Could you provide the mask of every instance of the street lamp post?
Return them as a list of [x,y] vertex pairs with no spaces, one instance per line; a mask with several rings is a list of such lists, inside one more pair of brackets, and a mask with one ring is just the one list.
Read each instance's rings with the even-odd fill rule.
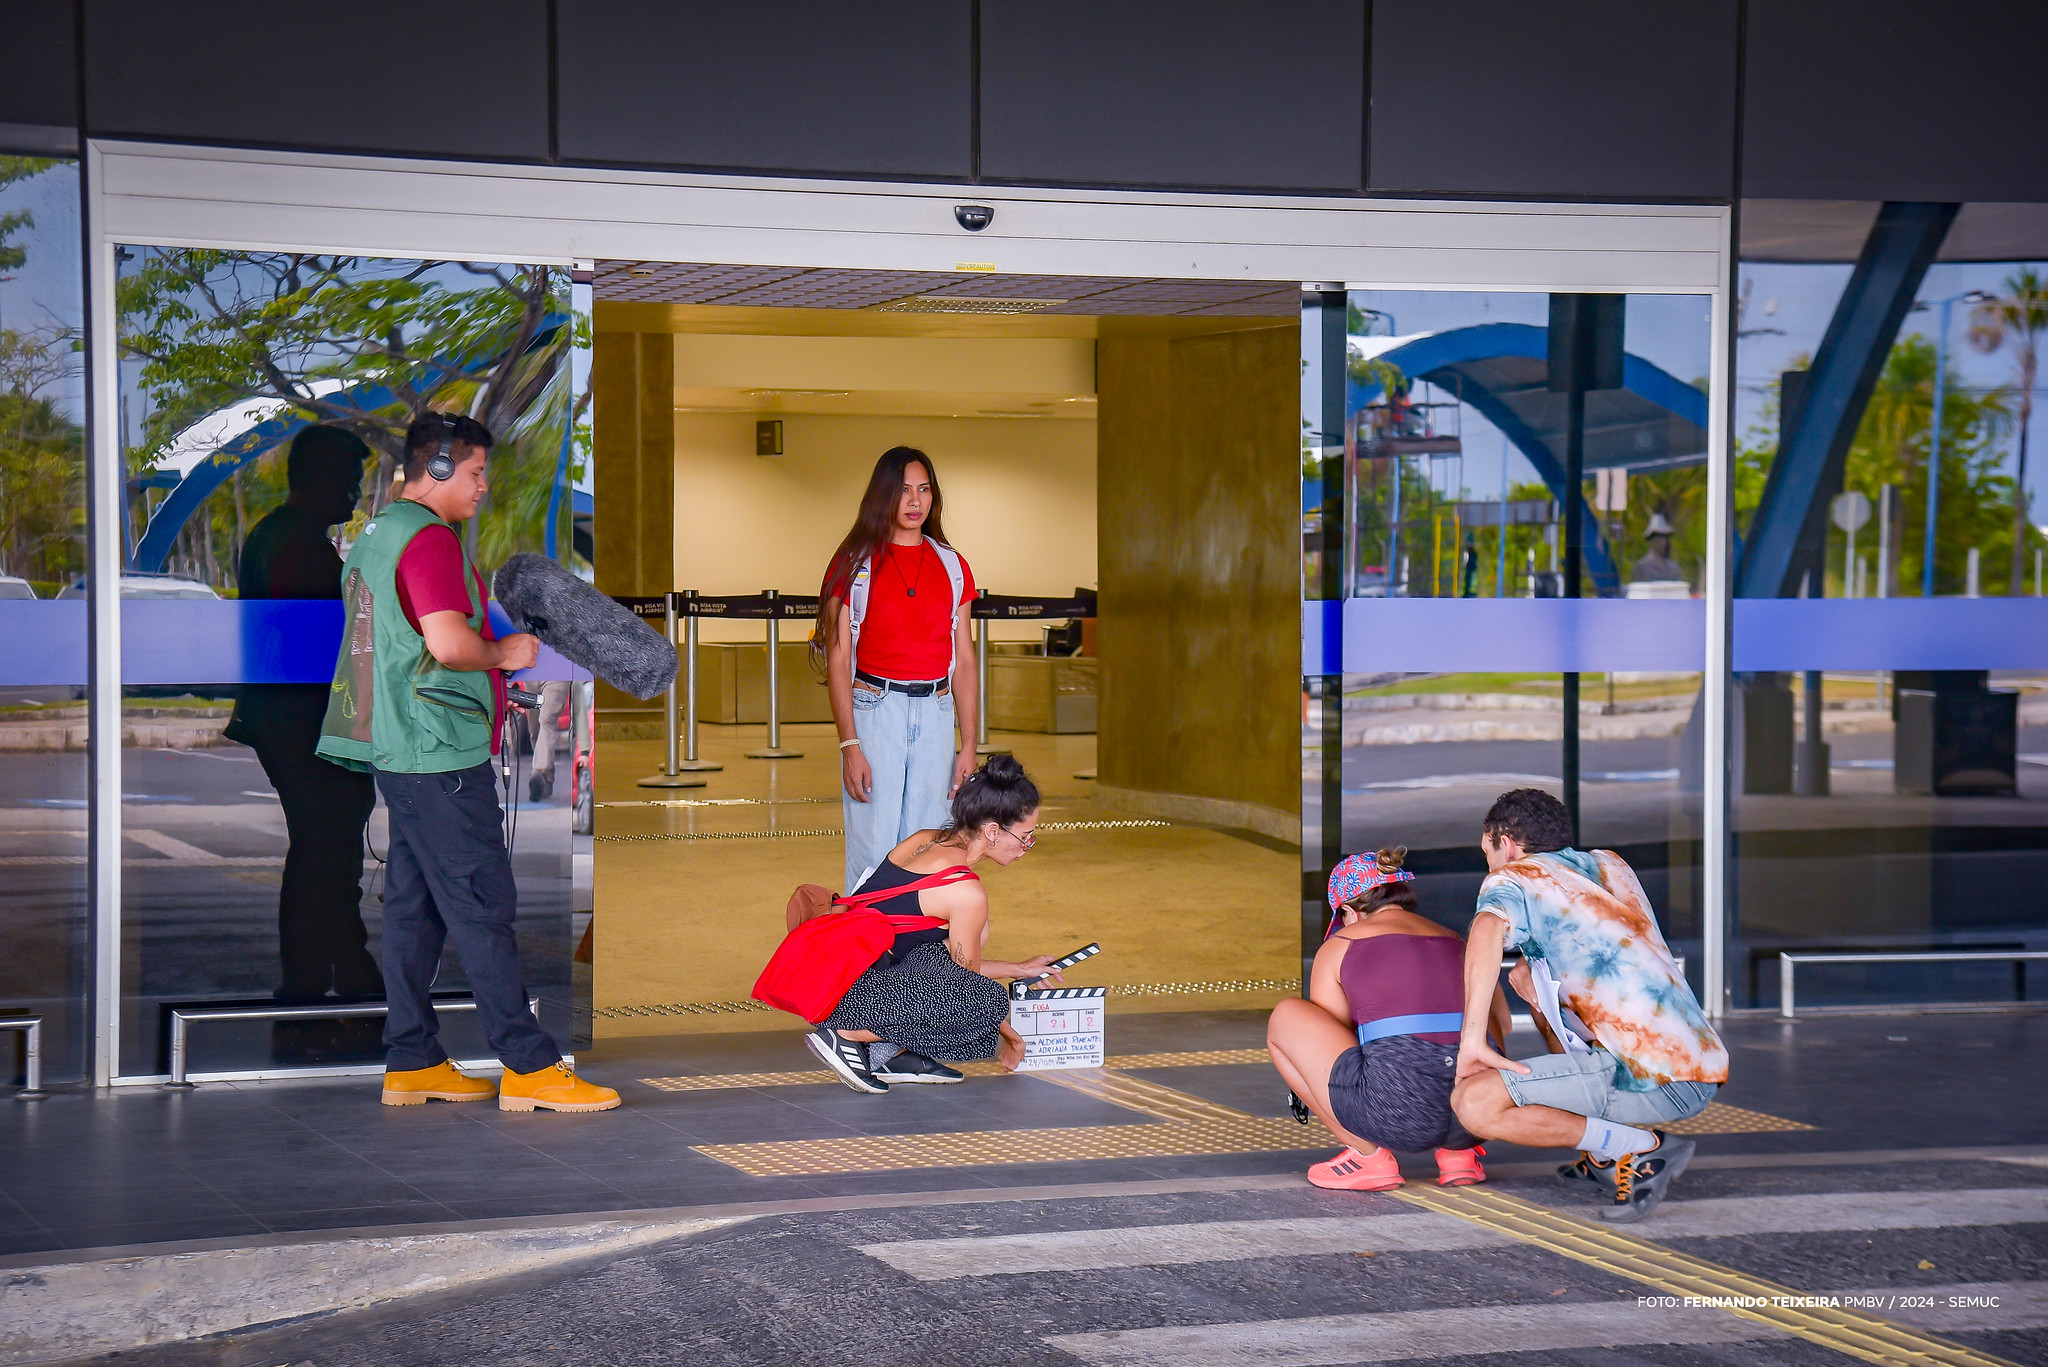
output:
[[1939,490],[1940,448],[1946,384],[1946,356],[1952,307],[1955,302],[1981,303],[1991,298],[1984,291],[1973,289],[1939,300],[1939,317],[1928,467],[1928,480],[1924,536],[1922,588],[1924,597],[1934,596]]

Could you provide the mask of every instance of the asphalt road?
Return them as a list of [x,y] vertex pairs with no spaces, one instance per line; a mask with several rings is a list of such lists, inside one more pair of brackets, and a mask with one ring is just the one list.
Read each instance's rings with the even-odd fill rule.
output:
[[[1321,1191],[1292,1183],[1259,1189],[943,1205],[767,1216],[659,1249],[584,1268],[285,1327],[101,1360],[139,1367],[384,1367],[388,1364],[590,1367],[677,1362],[712,1367],[819,1365],[1181,1367],[1283,1367],[1394,1362],[1461,1367],[1757,1366],[1846,1364],[1853,1359],[1726,1310],[1644,1300],[1671,1291],[1653,1272],[1627,1277],[1452,1214],[1429,1212],[1385,1195]],[[1804,1293],[1870,1297],[1868,1316],[1942,1335],[2016,1363],[2048,1362],[2048,1169],[2008,1161],[1695,1169],[1659,1215],[1630,1231],[1664,1247]],[[1571,1213],[1581,1200],[1541,1176],[1490,1184],[1517,1197]]]

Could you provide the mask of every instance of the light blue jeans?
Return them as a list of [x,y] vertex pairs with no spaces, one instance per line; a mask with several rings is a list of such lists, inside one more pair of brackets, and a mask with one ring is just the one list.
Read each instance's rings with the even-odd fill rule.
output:
[[873,787],[866,804],[843,794],[846,841],[845,891],[852,892],[866,872],[880,865],[892,848],[917,830],[942,827],[949,816],[948,788],[957,751],[953,703],[951,695],[915,697],[893,690],[875,694],[857,683],[853,689],[854,728],[873,777]]

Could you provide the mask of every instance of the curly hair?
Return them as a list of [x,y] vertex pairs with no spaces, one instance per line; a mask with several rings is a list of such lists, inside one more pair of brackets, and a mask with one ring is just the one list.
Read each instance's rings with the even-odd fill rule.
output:
[[1497,842],[1504,837],[1515,840],[1527,852],[1532,854],[1556,851],[1573,845],[1574,837],[1570,815],[1562,802],[1547,792],[1533,788],[1519,788],[1500,795],[1488,810],[1483,822],[1483,833]]

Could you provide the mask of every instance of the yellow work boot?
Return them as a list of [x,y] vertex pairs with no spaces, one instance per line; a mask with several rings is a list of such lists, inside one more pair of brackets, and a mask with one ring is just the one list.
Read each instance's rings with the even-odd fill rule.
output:
[[565,1062],[558,1062],[543,1069],[528,1073],[519,1073],[507,1068],[503,1075],[499,1092],[499,1104],[502,1111],[530,1111],[544,1109],[567,1112],[591,1112],[613,1109],[620,1105],[620,1095],[613,1089],[579,1079]]
[[471,1077],[459,1071],[452,1062],[445,1060],[431,1067],[411,1070],[388,1070],[384,1076],[382,1102],[386,1105],[408,1105],[421,1104],[431,1099],[455,1102],[479,1101],[489,1098],[496,1089],[488,1079]]

